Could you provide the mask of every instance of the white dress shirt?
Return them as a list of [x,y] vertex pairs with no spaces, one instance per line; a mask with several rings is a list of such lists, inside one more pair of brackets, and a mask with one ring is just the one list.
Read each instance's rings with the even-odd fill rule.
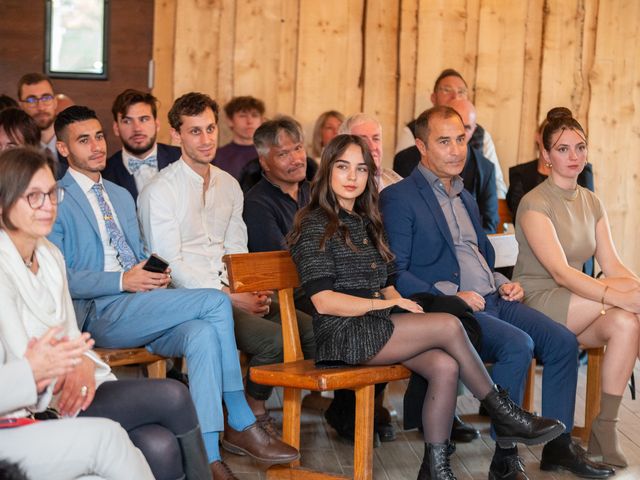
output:
[[182,158],[158,173],[138,196],[138,215],[147,251],[156,253],[169,262],[173,282],[176,287],[221,289],[228,281],[221,257],[226,254],[247,252],[247,231],[242,216],[244,198],[242,191],[237,181],[231,175],[210,164],[210,181],[203,197],[204,179],[186,164]]
[[134,178],[136,186],[138,192],[141,192],[145,186],[149,183],[158,172],[158,168],[149,165],[143,164],[140,167],[135,173],[129,168],[129,160],[132,159],[140,161],[143,161],[152,156],[157,158],[157,142],[149,154],[142,158],[136,157],[124,148],[122,150],[122,161],[125,168]]

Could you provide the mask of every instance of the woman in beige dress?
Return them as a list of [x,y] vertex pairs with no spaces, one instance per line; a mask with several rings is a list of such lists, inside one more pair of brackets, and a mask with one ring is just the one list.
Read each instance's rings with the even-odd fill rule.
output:
[[[515,280],[520,281],[525,291],[525,303],[539,310],[568,327],[585,347],[607,346],[602,368],[601,410],[593,424],[588,452],[602,456],[604,462],[623,467],[628,464],[618,444],[616,430],[617,414],[623,394],[639,353],[640,333],[640,278],[622,263],[613,244],[608,218],[601,202],[595,194],[577,184],[577,179],[587,162],[587,143],[583,128],[567,108],[554,108],[547,113],[548,124],[543,131],[543,157],[551,171],[548,179],[524,196],[519,207],[516,220],[516,237],[519,243],[519,254],[514,273]],[[595,279],[581,272],[582,264],[593,254],[605,275],[602,279]]]

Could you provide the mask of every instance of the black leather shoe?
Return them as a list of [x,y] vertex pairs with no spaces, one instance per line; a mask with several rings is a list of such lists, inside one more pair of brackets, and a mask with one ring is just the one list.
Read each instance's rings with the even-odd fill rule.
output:
[[480,432],[472,426],[468,424],[464,423],[460,417],[456,415],[453,420],[452,431],[451,430],[450,440],[456,442],[465,443],[469,443],[475,439],[480,437]]
[[517,455],[511,455],[499,460],[493,459],[489,469],[488,480],[529,480],[525,472],[522,459]]
[[425,451],[423,461],[420,468],[417,479],[420,480],[457,480],[451,469],[449,458],[450,454],[450,446],[446,444],[425,444]]
[[[354,443],[354,418],[349,418],[337,409],[331,407],[324,412],[325,419],[330,426],[335,429],[338,435],[351,443]],[[373,447],[375,448],[379,447],[381,442],[380,434],[375,425],[374,424]],[[393,439],[395,439],[395,430],[393,433]],[[393,440],[384,440],[388,442]],[[389,426],[393,429],[392,425]]]
[[396,440],[396,435],[394,427],[392,423],[391,414],[384,406],[376,404],[374,408],[374,432],[378,435],[381,442],[390,442]]
[[615,470],[609,466],[601,463],[591,461],[587,456],[586,452],[582,447],[572,440],[566,445],[559,446],[547,444],[543,448],[540,466],[540,469],[544,471],[552,471],[565,470],[570,472],[579,477],[594,479],[600,479],[607,478],[615,474]]
[[540,417],[523,410],[510,399],[506,391],[495,385],[494,387],[481,402],[488,412],[495,430],[497,443],[505,448],[514,443],[523,443],[527,445],[534,445],[549,442],[564,432],[565,428],[564,424],[558,420]]

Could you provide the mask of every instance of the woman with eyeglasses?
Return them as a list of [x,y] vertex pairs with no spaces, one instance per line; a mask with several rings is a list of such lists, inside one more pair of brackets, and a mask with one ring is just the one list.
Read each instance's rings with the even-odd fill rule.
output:
[[[608,218],[602,202],[594,193],[578,184],[578,179],[586,166],[588,153],[586,135],[581,125],[567,108],[555,107],[548,112],[542,134],[542,156],[549,170],[548,178],[524,196],[519,205],[516,220],[516,235],[519,245],[519,252],[513,275],[526,291],[524,302],[565,326],[577,336],[579,343],[588,348],[606,346],[602,368],[601,411],[592,425],[588,452],[602,456],[603,462],[624,468],[628,463],[619,445],[616,428],[621,399],[636,362],[640,355],[640,278],[622,263],[613,243]],[[582,273],[582,264],[594,255],[604,274],[603,278],[596,279]]]
[[376,166],[366,143],[360,136],[338,135],[324,149],[319,169],[312,185],[310,204],[297,213],[289,240],[291,252],[303,287],[315,307],[313,322],[316,345],[316,362],[327,365],[385,365],[400,363],[430,382],[422,409],[425,450],[417,480],[456,480],[449,463],[450,447],[448,443],[455,411],[458,377],[462,380],[488,411],[496,431],[497,441],[538,443],[554,438],[563,431],[564,425],[556,420],[540,418],[522,410],[510,400],[507,393],[495,386],[470,342],[458,318],[445,313],[424,313],[420,304],[402,297],[394,287],[394,258],[387,243],[378,206],[378,190],[376,180]]
[[[90,345],[87,334],[80,334],[68,288],[64,261],[59,250],[46,239],[54,224],[58,205],[64,198],[64,191],[58,187],[54,178],[50,159],[36,149],[17,148],[0,153],[0,306],[0,337],[4,353],[4,366],[29,361],[35,347],[53,350],[69,344],[69,350],[76,356],[62,356],[63,369],[51,371],[45,377],[36,375],[36,370],[31,363],[32,377],[24,367],[20,383],[11,386],[1,385],[3,403],[7,389],[31,388],[30,402],[9,403],[0,409],[0,424],[25,423],[32,413],[52,406],[63,417],[104,417],[118,422],[127,432],[130,439],[144,454],[153,474],[138,465],[139,477],[134,474],[107,475],[106,478],[155,478],[162,479],[211,478],[195,410],[187,389],[181,383],[171,380],[128,380],[116,381],[108,366],[91,351],[84,352]],[[29,449],[28,441],[31,425],[0,429],[0,456],[12,452],[37,471],[68,436],[52,436],[34,444],[37,448]],[[33,478],[70,478],[47,473]],[[11,441],[17,437],[23,440],[19,447]],[[53,424],[65,426],[58,420],[47,420]],[[118,450],[127,446],[119,441]],[[111,458],[111,462],[119,462],[120,458]]]

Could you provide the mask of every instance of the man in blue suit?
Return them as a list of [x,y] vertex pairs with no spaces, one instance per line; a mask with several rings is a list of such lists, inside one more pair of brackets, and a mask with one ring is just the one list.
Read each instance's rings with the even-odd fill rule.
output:
[[[494,252],[482,228],[477,205],[472,196],[464,189],[460,174],[464,167],[467,149],[464,122],[458,113],[450,107],[435,107],[421,114],[416,123],[416,145],[421,155],[421,162],[406,179],[382,191],[381,208],[391,248],[396,257],[397,274],[396,287],[403,296],[424,292],[459,296],[471,307],[482,328],[481,358],[494,363],[493,380],[509,391],[514,401],[521,403],[528,366],[534,353],[544,364],[542,414],[565,422],[567,432],[544,446],[540,468],[546,470],[565,469],[590,478],[605,478],[613,473],[608,467],[590,462],[581,448],[571,440],[570,433],[573,423],[577,374],[577,342],[575,336],[563,326],[521,303],[523,291],[520,285],[493,271]],[[489,479],[523,480],[527,478],[515,446],[503,450],[496,444],[496,451],[490,468]]]
[[135,201],[138,194],[155,175],[159,171],[180,158],[181,154],[180,148],[156,142],[159,125],[157,118],[157,99],[149,93],[131,89],[127,89],[117,96],[112,106],[112,112],[114,120],[113,127],[114,133],[120,140],[123,148],[108,159],[106,168],[102,172],[102,177],[128,190]]
[[150,352],[172,357],[186,356],[190,373],[190,388],[203,433],[204,441],[214,478],[235,478],[221,461],[218,444],[219,431],[224,430],[223,399],[227,407],[229,428],[225,430],[225,441],[235,447],[236,451],[248,454],[259,460],[272,463],[288,463],[298,458],[298,451],[270,436],[260,427],[245,400],[234,332],[230,300],[224,293],[208,289],[166,289],[170,282],[170,271],[156,273],[145,270],[146,256],[143,250],[133,199],[128,191],[100,177],[106,161],[106,144],[102,127],[94,112],[86,107],[73,106],[60,113],[55,122],[58,149],[69,159],[70,168],[59,183],[66,191],[66,202],[60,205],[56,222],[49,238],[62,252],[65,258],[70,292],[81,330],[90,331],[98,346],[119,348],[145,345]]

